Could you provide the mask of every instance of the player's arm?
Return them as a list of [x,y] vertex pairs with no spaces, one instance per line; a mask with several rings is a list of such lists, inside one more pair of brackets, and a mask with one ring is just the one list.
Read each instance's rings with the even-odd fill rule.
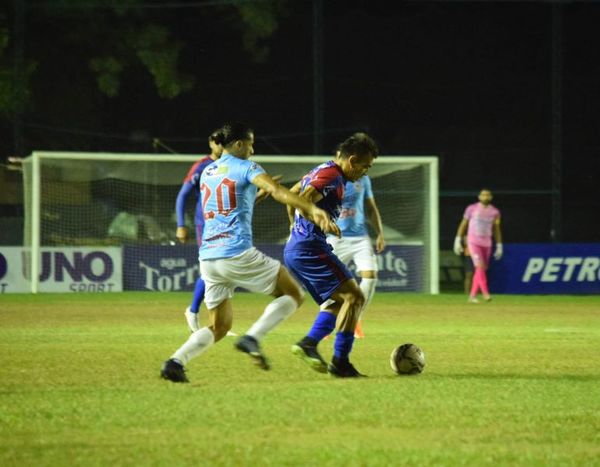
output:
[[[269,197],[269,193],[262,189],[259,189],[256,195],[255,200],[255,205],[259,204],[260,203]],[[283,176],[281,175],[274,175],[276,176],[272,176],[272,179],[277,182],[281,180]]]
[[252,183],[260,189],[264,189],[275,200],[282,204],[289,205],[306,213],[309,219],[325,232],[334,234],[340,236],[341,234],[337,225],[331,219],[327,213],[308,200],[308,197],[302,197],[297,194],[293,193],[288,189],[272,179],[272,177],[265,173],[262,173],[253,178]]
[[[286,207],[288,218],[290,225],[293,225],[294,221],[294,214],[295,208],[289,205],[286,205]],[[290,192],[295,194],[299,194],[301,189],[301,181],[298,181],[294,186],[290,188]]]
[[177,224],[176,237],[182,244],[186,241],[188,237],[188,230],[185,224],[185,211],[186,201],[189,195],[193,191],[193,187],[192,183],[184,182],[177,196],[176,201],[176,210]]
[[382,221],[380,213],[378,209],[374,198],[370,197],[365,199],[366,203],[367,212],[370,222],[374,229],[376,233],[376,252],[380,253],[384,250],[385,246],[385,242],[384,238]]
[[497,260],[501,259],[503,254],[503,248],[501,228],[501,220],[499,216],[494,222],[493,227],[493,233],[494,239],[496,243],[496,249],[494,253],[494,258]]
[[462,245],[462,239],[465,235],[467,231],[468,224],[469,220],[464,217],[458,227],[454,243],[454,247],[453,250],[456,255],[460,255],[463,253],[464,249]]

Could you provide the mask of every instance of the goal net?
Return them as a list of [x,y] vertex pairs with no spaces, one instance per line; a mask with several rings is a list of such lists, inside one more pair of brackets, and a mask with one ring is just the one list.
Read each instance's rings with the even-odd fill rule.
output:
[[[191,290],[198,274],[197,253],[193,223],[196,200],[192,194],[187,200],[186,220],[192,239],[184,246],[176,242],[175,201],[185,175],[198,156],[139,154],[35,152],[24,162],[25,222],[23,257],[23,275],[31,291],[94,291],[149,290],[166,291]],[[379,274],[378,290],[438,293],[438,170],[436,157],[379,156],[369,172],[376,202],[381,213],[387,248],[378,258]],[[285,207],[270,199],[255,207],[253,226],[254,244],[269,255],[280,258],[289,230]],[[281,183],[290,187],[316,165],[330,158],[326,156],[253,156],[252,160],[261,164],[270,175],[282,175]]]

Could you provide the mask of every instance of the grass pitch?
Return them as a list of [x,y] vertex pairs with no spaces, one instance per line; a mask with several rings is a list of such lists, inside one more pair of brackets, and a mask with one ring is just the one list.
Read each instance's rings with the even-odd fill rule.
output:
[[[188,365],[189,385],[178,385],[158,379],[161,364],[188,336],[183,314],[189,294],[125,293],[74,295],[0,295],[0,466],[116,465],[275,465],[374,465],[600,465],[600,297],[523,297],[497,296],[492,304],[466,305],[464,295],[423,296],[391,294],[377,294],[364,320],[365,339],[356,342],[352,357],[357,368],[371,377],[358,380],[337,380],[310,370],[290,352],[290,346],[307,332],[317,310],[310,300],[262,342],[274,368],[268,373],[254,367],[249,358],[233,349],[233,338],[227,338]],[[388,360],[393,347],[406,342],[416,343],[424,349],[428,361],[423,375],[402,377],[392,374]],[[238,293],[234,299],[236,332],[244,332],[269,300],[265,297]],[[322,353],[329,358],[333,342],[331,338],[321,344]]]

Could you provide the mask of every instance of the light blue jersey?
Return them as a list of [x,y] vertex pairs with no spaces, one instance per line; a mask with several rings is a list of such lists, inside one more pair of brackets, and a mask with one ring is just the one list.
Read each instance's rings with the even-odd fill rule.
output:
[[344,196],[342,202],[342,208],[337,223],[341,231],[343,237],[352,237],[369,235],[365,221],[365,199],[369,198],[373,198],[373,195],[370,178],[365,175],[355,182],[350,181],[346,182]]
[[261,166],[253,162],[235,157],[230,154],[224,153],[220,159],[207,166],[201,175],[200,184],[202,208],[205,222],[199,256],[201,260],[207,260],[237,256],[252,247],[252,217],[257,187],[251,183],[255,177],[265,172]]

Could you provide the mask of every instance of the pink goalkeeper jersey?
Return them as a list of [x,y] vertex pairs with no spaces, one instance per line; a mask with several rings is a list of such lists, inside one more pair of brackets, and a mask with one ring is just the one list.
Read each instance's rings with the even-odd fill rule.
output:
[[478,246],[489,247],[492,245],[492,235],[494,222],[500,218],[500,211],[491,204],[486,207],[482,204],[478,202],[467,206],[463,217],[469,221],[467,236],[467,242]]

